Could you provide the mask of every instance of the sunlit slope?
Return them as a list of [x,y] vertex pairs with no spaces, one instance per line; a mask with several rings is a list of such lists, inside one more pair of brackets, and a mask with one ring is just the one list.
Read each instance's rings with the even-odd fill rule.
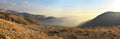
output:
[[54,36],[49,36],[43,32],[41,31],[37,31],[27,28],[23,27],[23,25],[14,23],[12,22],[1,19],[0,20],[0,39],[58,39],[56,38],[60,39],[60,37]]
[[86,28],[88,27],[84,28],[80,28],[66,27],[52,26],[33,26],[35,27],[31,26],[28,26],[26,27],[37,31],[42,31],[48,35],[51,36],[56,36],[60,37],[64,39],[113,39],[111,38],[116,39],[120,39],[120,35],[119,37],[120,33],[120,30],[119,32],[120,28],[119,26],[105,27],[98,27],[90,28],[92,27]]

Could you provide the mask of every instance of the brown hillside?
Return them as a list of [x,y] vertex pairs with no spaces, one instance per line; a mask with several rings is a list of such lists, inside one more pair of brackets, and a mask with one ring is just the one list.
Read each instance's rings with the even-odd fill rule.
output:
[[0,20],[0,39],[120,39],[120,27],[119,26],[107,27],[101,27],[87,28],[72,28],[66,27],[52,26],[35,26],[29,25],[31,26],[26,25],[28,26],[24,25],[18,24],[8,21],[1,19]]
[[44,33],[45,32],[40,31],[36,31],[29,29],[23,27],[23,25],[18,24],[8,21],[1,19],[0,20],[0,39],[57,39],[61,37],[53,36],[49,36]]
[[0,18],[3,19],[13,22],[26,25],[37,24],[38,25],[40,24],[36,22],[36,21],[28,19],[26,19],[20,16],[15,15],[11,13],[8,13],[0,12]]
[[[15,15],[11,13],[8,13],[0,12],[0,39],[120,39],[120,27],[118,26],[104,27],[98,27],[90,28],[92,27],[88,28],[84,27],[86,28],[73,28],[67,27],[53,26],[46,26],[48,25],[44,26],[32,25],[30,24],[39,24],[35,21],[31,21],[33,20],[26,19],[20,16]],[[22,25],[23,24],[25,25]]]
[[55,35],[64,39],[120,39],[120,27],[119,26],[105,27],[101,27],[87,28],[77,28],[67,27],[53,26],[33,26],[35,27],[31,26],[28,26],[26,27],[37,31],[41,31],[45,33],[50,36],[54,36]]

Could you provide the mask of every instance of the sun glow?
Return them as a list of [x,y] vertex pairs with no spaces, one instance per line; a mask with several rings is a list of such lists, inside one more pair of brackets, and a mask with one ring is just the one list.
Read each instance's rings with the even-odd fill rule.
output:
[[120,0],[113,0],[111,4],[112,11],[119,11],[120,13]]

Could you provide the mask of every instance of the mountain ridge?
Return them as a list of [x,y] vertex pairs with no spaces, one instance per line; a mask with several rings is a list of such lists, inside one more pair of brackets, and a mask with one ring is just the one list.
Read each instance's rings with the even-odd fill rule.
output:
[[[70,27],[68,26],[73,27],[79,24],[77,23],[79,22],[72,21],[76,19],[77,18],[69,17],[62,17],[58,18],[53,16],[48,16],[48,17],[44,15],[38,15],[24,12],[18,12],[13,10],[9,10],[5,9],[7,11],[3,11],[7,13],[10,12],[13,14],[15,14],[15,15],[23,17],[27,19],[34,20],[43,25],[47,25],[56,26],[65,26]],[[1,8],[0,12],[2,10]],[[3,10],[4,10],[4,9],[3,8]],[[70,23],[72,24],[69,24]]]
[[90,27],[103,26],[101,27],[110,26],[116,26],[120,25],[120,17],[119,19],[120,15],[120,12],[113,12],[109,11],[111,12],[106,12],[102,14],[91,20],[79,26],[80,27]]

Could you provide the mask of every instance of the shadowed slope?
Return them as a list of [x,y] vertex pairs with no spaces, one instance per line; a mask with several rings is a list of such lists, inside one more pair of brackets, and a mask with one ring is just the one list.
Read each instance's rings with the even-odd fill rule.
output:
[[91,27],[104,26],[102,27],[111,26],[115,26],[120,25],[120,12],[106,12],[100,15],[94,19],[90,21],[89,21],[84,24],[78,27]]

